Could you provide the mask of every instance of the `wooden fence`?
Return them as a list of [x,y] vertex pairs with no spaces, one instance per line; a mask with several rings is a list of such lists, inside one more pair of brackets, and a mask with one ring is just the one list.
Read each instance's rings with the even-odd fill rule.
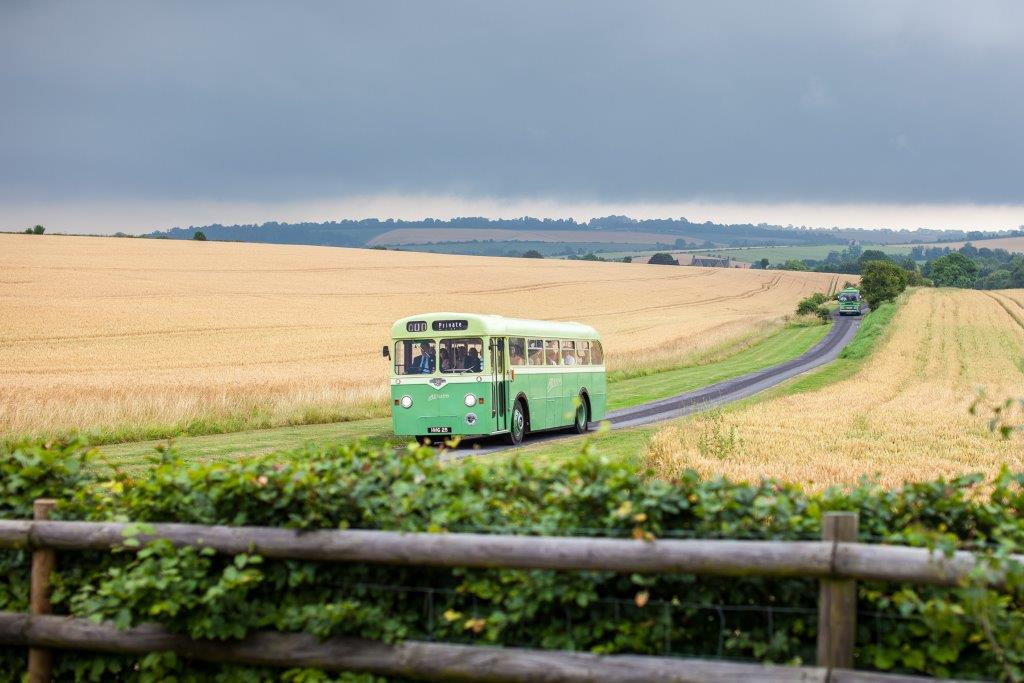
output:
[[803,577],[820,580],[817,667],[789,667],[655,656],[609,655],[419,642],[391,645],[363,639],[335,637],[322,640],[308,634],[261,632],[230,642],[193,640],[152,623],[125,630],[79,618],[50,616],[50,573],[55,569],[57,551],[107,550],[122,547],[130,524],[46,520],[54,501],[37,501],[34,521],[0,520],[0,549],[32,549],[30,614],[0,612],[0,644],[29,647],[29,681],[50,681],[53,648],[132,654],[168,651],[199,660],[277,666],[351,670],[437,681],[547,682],[734,681],[739,680],[889,683],[932,679],[852,670],[856,621],[856,580],[952,586],[963,582],[977,562],[972,553],[958,552],[949,556],[923,549],[857,543],[856,513],[826,513],[821,541],[659,540],[651,541],[595,538],[413,533],[360,530],[301,531],[273,528],[151,524],[147,533],[135,535],[142,543],[163,538],[178,546],[208,547],[222,554],[256,553],[268,558],[429,566],[674,573],[715,576]]

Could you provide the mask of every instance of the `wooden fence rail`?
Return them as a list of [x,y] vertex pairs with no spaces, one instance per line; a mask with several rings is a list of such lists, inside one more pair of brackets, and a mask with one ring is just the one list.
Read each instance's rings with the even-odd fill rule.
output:
[[[164,650],[199,659],[280,666],[308,666],[446,681],[706,681],[751,679],[775,681],[911,681],[919,678],[852,671],[856,612],[856,580],[870,580],[950,586],[963,582],[978,562],[973,554],[960,551],[949,556],[924,549],[855,543],[857,523],[856,513],[826,513],[821,541],[641,540],[448,533],[413,533],[361,530],[296,530],[262,527],[237,527],[178,524],[136,524],[45,520],[48,503],[43,502],[34,521],[0,520],[0,549],[33,549],[32,615],[0,613],[0,643],[31,647],[29,681],[49,681],[49,648],[135,653]],[[431,643],[386,644],[347,638],[318,639],[305,634],[259,632],[232,643],[194,641],[151,624],[120,632],[112,626],[80,619],[47,616],[49,581],[56,551],[106,550],[123,547],[128,534],[143,543],[163,538],[178,546],[206,547],[223,554],[256,553],[268,558],[428,566],[599,571],[819,579],[820,585],[817,668],[762,666],[665,657],[613,656]],[[987,577],[998,585],[1002,576]]]
[[[465,533],[415,533],[363,530],[327,530],[305,531],[265,527],[238,527],[179,524],[151,524],[151,532],[134,536],[143,543],[163,538],[178,546],[208,547],[222,554],[257,553],[265,557],[323,562],[354,562],[426,566],[604,571],[650,573],[679,573],[721,576],[790,577],[871,580],[950,586],[958,585],[976,565],[974,554],[960,551],[949,557],[927,549],[865,544],[845,541],[671,540],[640,541],[631,539],[496,535]],[[0,548],[46,548],[59,551],[106,550],[123,546],[127,533],[139,524],[62,521],[0,521]]]
[[231,641],[194,640],[152,623],[121,630],[109,623],[95,623],[88,619],[0,612],[0,644],[140,655],[157,651],[174,652],[188,658],[212,662],[283,667],[311,667],[332,671],[361,670],[378,675],[437,681],[487,681],[491,683],[660,683],[756,681],[770,683],[934,683],[936,679],[827,668],[752,664],[656,656],[612,655],[409,641],[393,645],[357,638],[334,637],[323,640],[306,633],[255,632],[242,639]]

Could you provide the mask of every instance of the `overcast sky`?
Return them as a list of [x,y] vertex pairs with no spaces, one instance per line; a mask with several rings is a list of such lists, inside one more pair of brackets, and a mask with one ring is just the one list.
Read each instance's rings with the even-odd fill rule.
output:
[[37,2],[6,0],[0,9],[0,229],[47,221],[56,229],[135,230],[214,222],[472,214],[589,216],[606,212],[834,225],[1015,227],[1024,222],[1024,6],[1020,1],[742,2],[522,2]]

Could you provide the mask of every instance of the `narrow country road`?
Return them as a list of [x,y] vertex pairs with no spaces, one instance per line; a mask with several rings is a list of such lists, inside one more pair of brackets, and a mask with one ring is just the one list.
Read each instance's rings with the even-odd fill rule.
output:
[[[821,341],[801,356],[781,364],[667,398],[610,412],[605,418],[613,429],[631,428],[680,417],[743,399],[824,364],[834,360],[854,336],[862,320],[862,316],[844,317],[834,315],[832,327]],[[444,453],[441,458],[454,460],[490,454],[511,449],[511,446],[489,439],[484,441],[467,442],[455,450]],[[531,445],[559,439],[580,438],[575,434],[560,430],[528,435],[522,445]]]

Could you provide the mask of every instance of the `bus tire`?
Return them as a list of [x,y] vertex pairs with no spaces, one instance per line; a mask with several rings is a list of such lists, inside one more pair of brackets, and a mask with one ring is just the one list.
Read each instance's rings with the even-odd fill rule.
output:
[[507,441],[513,446],[517,446],[521,444],[526,432],[526,414],[522,399],[517,399],[513,407],[511,414],[510,427],[507,436]]
[[576,411],[573,426],[573,431],[577,434],[585,434],[589,429],[590,414],[589,403],[585,394],[579,395],[579,404]]

